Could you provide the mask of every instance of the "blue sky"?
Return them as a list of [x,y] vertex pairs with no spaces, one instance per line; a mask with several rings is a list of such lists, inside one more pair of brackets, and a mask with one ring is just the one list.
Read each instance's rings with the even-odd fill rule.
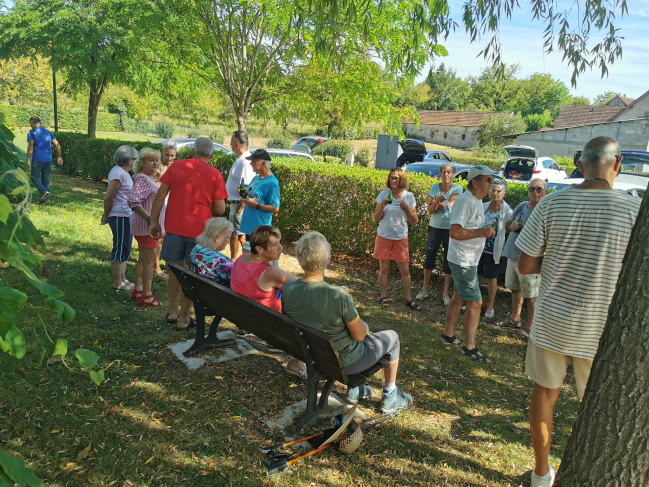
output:
[[[523,9],[517,9],[511,21],[502,22],[500,31],[503,59],[506,64],[520,63],[521,67],[520,76],[526,76],[538,72],[545,72],[564,82],[574,96],[585,96],[591,100],[599,94],[609,90],[621,92],[632,98],[637,98],[649,89],[649,0],[629,0],[629,15],[619,19],[613,24],[621,30],[623,53],[622,57],[609,67],[609,76],[602,79],[598,70],[587,71],[578,78],[576,88],[571,87],[570,82],[573,70],[562,60],[562,54],[556,51],[548,55],[543,55],[543,24],[532,20],[532,15]],[[461,77],[478,74],[488,63],[481,57],[476,57],[490,38],[484,38],[472,44],[461,23],[462,1],[451,0],[452,16],[459,25],[455,33],[451,33],[447,41],[441,43],[450,51],[448,57],[436,59],[436,63],[444,62],[447,67],[453,67]],[[529,3],[521,2],[522,7],[529,9]],[[590,35],[595,40],[601,36]]]

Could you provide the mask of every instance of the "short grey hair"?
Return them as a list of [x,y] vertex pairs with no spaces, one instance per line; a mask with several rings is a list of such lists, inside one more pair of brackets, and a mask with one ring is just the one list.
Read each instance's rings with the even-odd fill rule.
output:
[[620,147],[617,141],[608,137],[601,136],[591,139],[584,147],[581,158],[582,164],[589,167],[608,166],[612,165],[620,155]]
[[193,148],[196,155],[207,156],[205,157],[210,157],[214,151],[214,143],[207,137],[198,137],[194,142]]
[[542,184],[543,184],[544,189],[548,190],[547,189],[547,181],[542,178],[533,178],[529,183],[529,185],[531,185],[535,182],[539,182]]
[[313,274],[324,271],[329,263],[331,256],[331,249],[330,245],[326,239],[321,233],[314,231],[309,231],[300,238],[295,248],[296,256],[300,265],[306,274]]
[[495,186],[501,187],[503,191],[503,193],[506,193],[507,191],[507,183],[503,180],[494,180],[492,187]]
[[171,139],[170,139],[163,141],[161,145],[162,147],[162,151],[164,151],[168,149],[172,149],[178,151],[178,145],[176,141]]
[[139,151],[138,155],[133,167],[133,174],[138,174],[143,170],[144,164],[145,159],[151,155],[155,155],[160,162],[161,156],[160,151],[151,148],[145,147]]
[[196,243],[207,248],[214,249],[214,241],[216,236],[226,231],[233,231],[233,224],[228,219],[221,217],[211,218],[206,221],[204,230],[196,239]]
[[454,164],[453,164],[449,162],[444,162],[446,163],[442,163],[439,168],[440,175],[448,169],[450,168],[452,173],[455,174],[456,171],[455,168]]
[[121,145],[116,151],[113,158],[115,165],[120,166],[120,167],[129,165],[138,155],[137,149],[127,145]]

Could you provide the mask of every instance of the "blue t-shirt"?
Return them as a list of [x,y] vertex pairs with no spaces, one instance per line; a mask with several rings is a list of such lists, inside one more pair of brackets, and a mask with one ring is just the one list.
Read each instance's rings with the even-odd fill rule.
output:
[[27,135],[27,142],[34,141],[34,148],[32,156],[32,161],[45,162],[52,162],[52,140],[55,140],[55,136],[48,130],[42,127],[37,127],[30,130]]
[[[256,198],[260,205],[270,205],[280,208],[280,190],[279,183],[276,177],[272,174],[265,178],[260,178],[257,174],[252,180],[248,186],[246,191],[248,198]],[[272,225],[272,213],[245,206],[244,209],[239,230],[249,236],[255,228],[262,225]]]

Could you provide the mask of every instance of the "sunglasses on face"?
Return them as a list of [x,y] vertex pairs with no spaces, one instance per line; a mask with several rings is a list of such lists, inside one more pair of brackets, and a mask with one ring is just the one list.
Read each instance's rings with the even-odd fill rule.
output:
[[543,191],[543,188],[541,187],[528,187],[528,191],[531,192],[537,192],[539,193]]

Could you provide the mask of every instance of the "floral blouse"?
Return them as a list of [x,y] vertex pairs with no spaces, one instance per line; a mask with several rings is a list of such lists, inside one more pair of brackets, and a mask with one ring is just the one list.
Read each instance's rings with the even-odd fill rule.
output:
[[191,270],[198,274],[225,286],[230,286],[230,279],[233,262],[231,259],[215,250],[207,248],[197,244],[192,250],[187,259]]

